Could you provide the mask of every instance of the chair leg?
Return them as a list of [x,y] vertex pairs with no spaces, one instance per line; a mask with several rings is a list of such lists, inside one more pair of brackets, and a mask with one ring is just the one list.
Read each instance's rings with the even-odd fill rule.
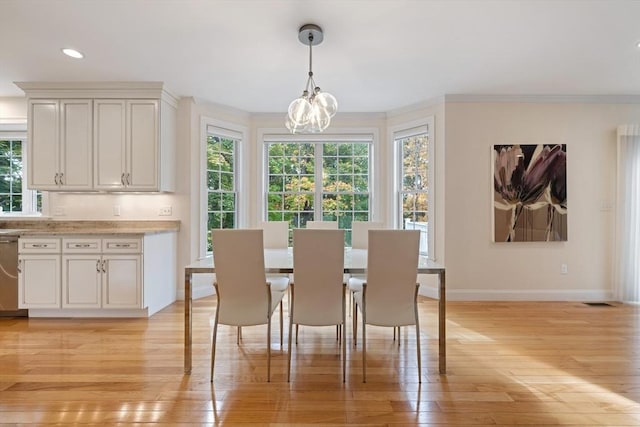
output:
[[268,321],[267,328],[268,326],[267,337],[267,362],[268,366],[267,373],[267,381],[270,382],[270,375],[271,353],[270,345],[271,339],[271,313],[268,317]]
[[366,383],[366,322],[365,305],[364,296],[363,294],[362,309],[362,347],[363,361],[362,359],[363,367],[363,383]]
[[418,374],[418,378],[420,384],[421,382],[421,356],[420,333],[419,321],[417,301],[416,299],[415,308],[415,320],[416,336],[417,356]]
[[348,343],[346,339],[346,309],[345,292],[343,292],[342,311],[342,324],[340,329],[344,331],[344,336],[340,338],[342,338],[340,342],[342,349],[342,363],[343,379],[343,383],[347,382],[346,381],[346,347]]
[[283,345],[283,321],[284,323],[283,316],[283,304],[281,299],[280,306],[280,348],[282,351]]
[[362,348],[363,358],[362,362],[363,366],[363,383],[366,383],[366,286],[363,286],[362,293],[362,302],[361,306],[362,322],[362,343],[363,341]]
[[358,319],[357,310],[357,302],[356,304],[354,300],[353,309],[353,317],[352,321],[353,329],[353,346],[356,347],[357,345],[357,323]]
[[241,328],[239,325],[237,328],[237,345],[241,344],[240,343],[241,335]]
[[295,338],[295,342],[297,346],[298,344],[298,336],[299,324],[296,324]]
[[218,310],[217,308],[215,317],[213,330],[212,335],[211,361],[210,372],[210,381],[212,384],[213,380],[215,360],[216,346],[217,339],[218,317]]
[[[287,372],[288,370],[287,377],[287,382],[290,382],[291,365],[292,341],[293,317],[294,305],[292,297],[289,302],[289,322],[288,345],[288,357]],[[290,298],[293,294],[292,290],[290,292]]]
[[401,332],[401,327],[399,326],[397,327],[398,343],[398,347],[400,347],[401,339],[400,340]]

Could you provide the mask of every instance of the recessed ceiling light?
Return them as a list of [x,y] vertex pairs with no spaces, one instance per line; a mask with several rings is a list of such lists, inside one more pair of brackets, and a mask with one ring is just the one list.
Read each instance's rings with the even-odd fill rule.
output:
[[640,42],[639,40],[636,44],[636,47],[639,48],[640,48]]
[[68,48],[63,48],[62,51],[64,54],[70,57],[77,59],[81,59],[85,56],[82,53],[74,49]]

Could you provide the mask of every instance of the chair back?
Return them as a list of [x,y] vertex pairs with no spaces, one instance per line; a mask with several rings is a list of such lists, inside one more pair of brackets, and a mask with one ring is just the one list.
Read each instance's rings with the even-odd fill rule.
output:
[[344,298],[344,284],[343,280],[344,262],[344,230],[323,230],[293,229],[293,259],[294,263],[293,282],[293,296],[294,306],[292,322],[298,324],[317,326],[324,326],[342,324],[343,320]]
[[289,242],[289,228],[288,230],[289,222],[287,221],[270,221],[266,222],[261,222],[260,227],[263,231],[263,240],[265,249],[287,249]]
[[368,249],[368,231],[371,229],[384,229],[383,223],[376,221],[352,221],[352,241],[351,247],[354,249]]
[[307,221],[306,226],[307,229],[338,229],[338,222],[336,221]]
[[419,248],[420,230],[368,230],[368,251],[365,298],[366,302],[366,323],[381,326],[415,325],[415,314],[414,307],[416,295],[417,272],[419,257]]
[[217,296],[219,300],[219,323],[228,325],[243,326],[266,324],[270,313],[269,300],[270,291],[266,283],[262,230],[234,229],[213,229],[212,234],[213,257],[215,269]]

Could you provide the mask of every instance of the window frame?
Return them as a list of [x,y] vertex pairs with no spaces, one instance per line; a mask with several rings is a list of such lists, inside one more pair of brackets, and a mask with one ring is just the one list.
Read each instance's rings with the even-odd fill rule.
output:
[[22,189],[20,194],[22,198],[22,209],[19,211],[13,211],[3,212],[3,214],[8,216],[33,215],[42,215],[42,212],[45,208],[45,194],[41,194],[42,201],[41,208],[38,212],[37,203],[38,192],[28,188],[29,169],[29,148],[27,126],[26,120],[23,122],[0,123],[0,140],[5,141],[20,141],[22,146],[21,148],[22,154]]
[[[393,216],[394,226],[399,229],[404,229],[403,218],[403,210],[402,195],[406,192],[403,188],[403,171],[402,160],[403,162],[401,141],[412,136],[416,136],[426,133],[428,141],[427,154],[429,161],[427,191],[427,231],[426,254],[428,258],[432,260],[436,260],[435,243],[435,208],[434,204],[435,198],[435,140],[434,117],[430,116],[424,119],[406,123],[392,127],[389,131],[390,135],[390,140],[393,147],[393,162],[394,166],[393,183],[394,198],[393,207]],[[426,253],[422,250],[421,255]]]
[[235,140],[234,159],[235,207],[235,218],[234,223],[236,228],[244,227],[247,223],[246,216],[246,190],[245,186],[247,180],[243,176],[243,171],[249,169],[245,167],[243,160],[247,158],[246,154],[248,135],[249,131],[246,127],[207,117],[201,117],[200,154],[200,165],[199,170],[200,188],[198,248],[199,258],[210,256],[212,252],[207,249],[207,237],[210,232],[208,228],[208,198],[207,169],[207,157],[208,135],[214,135]]
[[[283,133],[281,129],[259,129],[257,137],[262,149],[258,151],[258,163],[260,167],[257,178],[260,191],[258,195],[258,221],[268,221],[268,176],[269,166],[268,145],[272,143],[312,143],[316,144],[329,143],[369,143],[369,220],[373,221],[377,220],[380,210],[378,193],[379,183],[379,175],[375,172],[380,169],[376,153],[378,145],[378,128],[344,128],[318,134],[295,134]],[[318,207],[322,207],[322,192],[316,192],[314,200],[314,218]],[[316,182],[322,182],[322,168],[315,168]],[[316,164],[320,155],[320,166],[322,166],[322,151],[319,155],[317,150],[313,150]]]

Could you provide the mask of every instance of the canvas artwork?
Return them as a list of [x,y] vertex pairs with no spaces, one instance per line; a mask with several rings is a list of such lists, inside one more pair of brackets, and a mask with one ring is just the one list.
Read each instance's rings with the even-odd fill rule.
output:
[[493,145],[493,172],[494,182],[493,203],[494,225],[494,241],[499,242],[562,241],[567,241],[567,202],[566,179],[566,145],[529,144],[525,145]]

